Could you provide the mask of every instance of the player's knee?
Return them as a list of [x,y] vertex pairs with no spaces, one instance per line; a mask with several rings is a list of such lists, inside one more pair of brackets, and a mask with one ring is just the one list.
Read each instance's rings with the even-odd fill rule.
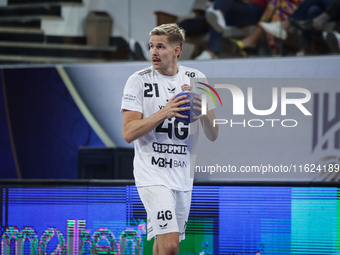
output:
[[179,243],[175,241],[169,241],[168,243],[167,241],[166,248],[166,255],[177,255],[179,251]]

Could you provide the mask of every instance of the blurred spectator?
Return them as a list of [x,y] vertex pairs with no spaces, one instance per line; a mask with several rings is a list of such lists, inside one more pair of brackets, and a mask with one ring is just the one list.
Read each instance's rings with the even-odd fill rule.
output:
[[226,30],[227,26],[234,26],[241,27],[245,26],[254,25],[258,22],[265,9],[267,5],[267,0],[215,0],[214,7],[212,6],[207,10],[206,15],[207,20],[211,26],[208,43],[205,49],[195,60],[204,60],[216,58],[223,36],[223,32]]
[[[319,9],[319,13],[313,17],[308,17],[299,21],[299,16],[294,15],[292,18],[291,23],[303,30],[303,35],[308,33],[309,30],[309,34],[318,34],[318,31],[322,31],[326,29],[326,23],[334,21],[340,23],[340,0],[310,0],[306,0],[306,4],[304,6],[308,4],[310,6],[314,6],[316,5]],[[332,52],[336,53],[340,53],[340,33],[337,31],[324,31],[323,36]],[[317,38],[321,38],[320,34]]]
[[[286,39],[287,37],[287,32],[280,27],[276,25],[281,24],[281,21],[287,20],[291,14],[293,14],[298,7],[301,0],[270,0],[264,13],[261,18],[255,31],[249,36],[241,40],[232,40],[233,43],[239,48],[240,52],[246,56],[245,49],[250,48],[254,49],[257,45],[257,42],[263,33],[266,32],[267,41],[270,51],[272,55],[277,55],[279,52],[279,44],[275,38]],[[278,28],[277,33],[268,33],[264,28],[268,23],[272,23],[274,25]]]
[[189,36],[203,35],[209,32],[210,26],[206,20],[205,16],[205,12],[208,6],[210,6],[210,2],[207,0],[195,0],[192,10],[194,14],[194,17],[186,18],[178,23],[180,27],[184,29],[186,31],[186,35]]
[[294,25],[301,29],[314,32],[316,31],[320,31],[324,30],[327,22],[332,21],[339,21],[340,11],[340,0],[305,0],[297,10],[290,18],[289,21]]
[[[285,32],[288,30],[291,24],[298,28],[302,30],[302,40],[303,38],[302,50],[303,54],[304,54],[311,50],[312,40],[320,43],[324,43],[321,32],[325,29],[327,22],[331,21],[335,21],[339,22],[340,18],[340,0],[305,0],[293,14],[289,18],[289,20],[285,21],[283,25]],[[325,32],[324,36],[329,46],[333,52],[339,52],[339,33],[335,31]],[[262,23],[262,27],[269,33],[273,34],[277,34],[282,23],[274,24]],[[322,51],[322,49],[314,49],[314,51],[320,50]],[[320,53],[324,53],[326,52],[317,52]]]
[[327,43],[327,44],[332,51],[332,52],[336,53],[340,53],[340,33],[336,31],[333,31],[329,32],[325,32],[325,34],[324,36]]

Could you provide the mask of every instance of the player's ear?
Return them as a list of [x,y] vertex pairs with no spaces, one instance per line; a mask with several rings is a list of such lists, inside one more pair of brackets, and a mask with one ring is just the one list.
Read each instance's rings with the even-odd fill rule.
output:
[[179,58],[181,51],[182,50],[180,46],[178,44],[175,48],[175,57]]

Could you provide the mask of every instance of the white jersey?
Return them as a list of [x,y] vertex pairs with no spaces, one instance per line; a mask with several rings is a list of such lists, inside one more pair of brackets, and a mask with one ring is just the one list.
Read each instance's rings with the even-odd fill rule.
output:
[[[198,125],[199,121],[190,124],[185,124],[176,120],[175,117],[171,119],[167,119],[150,132],[134,142],[135,155],[134,162],[134,175],[137,188],[138,187],[156,185],[162,185],[174,190],[183,191],[192,190],[193,178],[190,178],[190,150],[190,145],[195,148],[193,140],[197,141],[198,136],[198,132],[195,132],[195,137],[190,136],[191,145],[189,139],[190,129],[194,129],[198,131]],[[152,66],[137,72],[130,76],[125,86],[122,102],[121,109],[140,112],[143,114],[143,119],[147,118],[164,107],[169,99],[182,91],[182,86],[186,84],[190,85],[190,78],[205,78],[204,74],[197,70],[178,65],[178,73],[174,76],[166,76],[161,74],[157,71]],[[208,109],[213,108],[208,105]]]

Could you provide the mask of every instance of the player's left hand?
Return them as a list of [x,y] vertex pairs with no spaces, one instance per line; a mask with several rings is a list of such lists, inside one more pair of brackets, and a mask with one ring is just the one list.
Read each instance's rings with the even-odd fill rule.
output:
[[[201,105],[202,107],[201,97],[199,95],[195,95],[194,97],[196,100],[191,101],[195,104],[193,105],[197,105],[198,106],[193,106],[193,109],[198,111],[201,112]],[[199,114],[201,115],[195,116],[194,115],[193,119],[198,119],[205,116],[206,115]]]

